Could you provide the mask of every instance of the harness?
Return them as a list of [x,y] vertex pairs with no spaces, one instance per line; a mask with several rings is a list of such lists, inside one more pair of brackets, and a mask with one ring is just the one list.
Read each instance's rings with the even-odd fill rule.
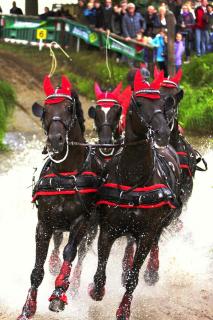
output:
[[158,184],[146,187],[139,187],[132,190],[132,187],[113,183],[107,183],[102,185],[99,191],[100,196],[101,200],[99,200],[95,205],[107,205],[112,207],[129,208],[142,208],[146,209],[153,208],[158,208],[167,205],[173,209],[177,207],[177,205],[174,200],[174,195],[170,188],[163,184]]
[[72,172],[64,172],[59,175],[52,173],[44,176],[39,179],[34,188],[33,193],[33,197],[32,202],[34,202],[41,196],[46,196],[67,195],[86,194],[97,193],[100,184],[100,180],[94,172],[86,171],[79,173],[76,171]]

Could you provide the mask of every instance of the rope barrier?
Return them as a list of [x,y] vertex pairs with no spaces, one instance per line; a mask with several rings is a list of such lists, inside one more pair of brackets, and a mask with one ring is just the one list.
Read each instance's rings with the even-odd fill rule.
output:
[[110,80],[112,76],[111,71],[109,65],[108,48],[109,50],[109,40],[110,36],[109,38],[110,31],[107,31],[106,44],[106,65],[108,72]]

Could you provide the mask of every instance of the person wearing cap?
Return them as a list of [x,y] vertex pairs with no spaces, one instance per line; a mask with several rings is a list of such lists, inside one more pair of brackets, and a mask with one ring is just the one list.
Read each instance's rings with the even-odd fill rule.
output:
[[134,3],[128,3],[127,8],[127,12],[124,16],[122,22],[122,26],[123,34],[127,41],[131,39],[131,38],[134,39],[137,37],[137,33],[141,32],[143,33],[146,27],[145,20],[139,12],[136,12],[136,8]]

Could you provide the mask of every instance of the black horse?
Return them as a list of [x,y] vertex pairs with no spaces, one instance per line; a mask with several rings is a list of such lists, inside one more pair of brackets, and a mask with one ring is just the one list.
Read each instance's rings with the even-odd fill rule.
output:
[[142,81],[140,72],[137,72],[135,78],[134,95],[128,111],[127,118],[125,141],[124,147],[113,158],[108,167],[107,179],[104,184],[100,189],[100,196],[101,200],[98,202],[100,213],[100,232],[98,244],[98,266],[97,271],[94,277],[94,282],[89,288],[90,296],[95,300],[102,300],[105,292],[106,273],[106,266],[112,245],[117,238],[126,235],[132,235],[136,240],[136,251],[134,257],[133,264],[129,272],[126,283],[126,291],[117,312],[117,319],[128,320],[130,315],[130,308],[133,294],[138,282],[139,271],[154,242],[158,240],[163,230],[171,221],[175,216],[180,214],[181,210],[181,204],[179,198],[179,187],[180,177],[179,164],[168,150],[162,158],[153,147],[153,137],[161,147],[168,144],[170,132],[168,128],[163,114],[159,107],[160,95],[159,91],[160,83],[160,79],[156,79],[151,85]]
[[[181,178],[182,202],[186,205],[191,195],[193,188],[193,179],[195,175],[196,170],[200,170],[203,171],[207,170],[207,164],[198,151],[193,148],[183,135],[181,131],[180,127],[178,123],[178,112],[179,104],[184,95],[183,90],[179,86],[181,79],[182,75],[182,71],[180,68],[179,71],[172,77],[164,79],[161,85],[160,91],[162,99],[162,104],[165,116],[168,124],[171,130],[170,139],[170,144],[175,150],[179,158],[181,171]],[[205,167],[205,169],[200,168],[197,164],[202,160]],[[155,69],[156,77],[159,71]]]
[[[67,78],[63,76],[61,88],[54,89],[51,84],[49,77],[46,77],[44,81],[44,88],[47,95],[45,102],[45,108],[35,103],[33,106],[33,113],[42,119],[43,128],[47,136],[47,151],[51,160],[43,170],[42,174],[34,189],[33,200],[36,204],[38,209],[38,222],[36,232],[36,256],[35,265],[31,275],[31,286],[21,314],[18,318],[20,320],[30,319],[36,312],[37,297],[37,291],[44,277],[44,265],[47,255],[50,240],[54,230],[70,231],[69,240],[64,250],[63,257],[64,261],[59,274],[55,282],[55,289],[50,298],[50,310],[55,311],[63,310],[67,301],[66,294],[69,284],[69,278],[71,271],[71,264],[75,257],[78,246],[87,231],[87,227],[96,201],[97,190],[99,185],[99,176],[102,170],[101,163],[93,153],[91,149],[81,145],[85,142],[76,111],[75,100],[70,95],[71,84]],[[74,141],[78,145],[72,145]]]

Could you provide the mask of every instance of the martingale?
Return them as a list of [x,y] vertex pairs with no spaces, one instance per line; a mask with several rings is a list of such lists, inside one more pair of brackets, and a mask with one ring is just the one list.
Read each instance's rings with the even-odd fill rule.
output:
[[108,205],[113,207],[130,208],[158,208],[167,205],[173,209],[178,207],[179,205],[174,194],[169,187],[163,184],[158,184],[150,186],[136,188],[132,190],[131,186],[126,186],[113,183],[107,183],[103,184],[99,190],[101,200],[98,201],[96,205],[100,205],[103,204]]
[[83,194],[90,193],[97,193],[100,184],[100,180],[95,173],[88,171],[81,172],[80,174],[76,171],[74,172],[68,172],[57,174],[49,174],[44,176],[40,178],[38,182],[37,182],[33,191],[33,197],[32,202],[35,202],[39,196],[45,196],[66,195],[73,195],[77,193]]

